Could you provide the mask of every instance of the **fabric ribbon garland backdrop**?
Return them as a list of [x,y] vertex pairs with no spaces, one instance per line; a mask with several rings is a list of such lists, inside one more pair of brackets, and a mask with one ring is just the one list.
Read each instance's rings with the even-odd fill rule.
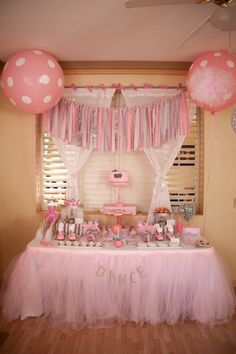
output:
[[162,89],[148,88],[121,90],[127,107],[116,108],[110,107],[115,90],[110,88],[89,90],[85,88],[78,88],[74,92],[66,88],[64,96],[57,105],[43,115],[43,126],[48,135],[53,137],[68,171],[68,187],[67,198],[80,199],[78,173],[88,158],[92,150],[116,152],[123,151],[144,151],[154,169],[156,176],[148,218],[150,224],[153,220],[153,209],[160,206],[170,208],[170,201],[168,187],[165,178],[179,151],[184,139],[187,134],[191,117],[189,113],[186,94],[182,89]]
[[[97,91],[102,95],[114,93],[114,89],[96,89],[91,92],[87,89],[77,89],[76,94],[70,97],[63,97],[57,105],[43,115],[44,119],[44,128],[47,132],[49,136],[58,138],[67,143],[79,146],[85,148],[92,148],[99,151],[139,151],[151,147],[155,148],[180,135],[186,135],[188,130],[189,123],[186,108],[186,93],[181,90],[173,89],[147,89],[127,90],[122,91],[124,96],[128,93],[135,93],[137,97],[136,104],[133,106],[118,108],[108,107],[101,103],[89,104],[85,103],[81,100],[81,96],[87,91],[87,96],[95,97]],[[152,92],[149,98],[147,92],[149,90]],[[144,103],[141,97],[145,98]]]

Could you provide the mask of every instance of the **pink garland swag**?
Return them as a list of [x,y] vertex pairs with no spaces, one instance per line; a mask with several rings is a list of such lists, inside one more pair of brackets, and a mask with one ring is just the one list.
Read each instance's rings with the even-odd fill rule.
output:
[[173,97],[161,99],[156,103],[133,107],[113,108],[114,107],[107,108],[96,107],[80,104],[74,101],[62,98],[59,103],[43,115],[43,127],[50,137],[55,137],[60,139],[67,143],[86,148],[92,147],[96,150],[101,151],[132,151],[143,150],[144,148],[157,147],[165,143],[169,140],[177,138],[178,135],[187,135],[189,126],[189,118],[185,93],[182,92]]

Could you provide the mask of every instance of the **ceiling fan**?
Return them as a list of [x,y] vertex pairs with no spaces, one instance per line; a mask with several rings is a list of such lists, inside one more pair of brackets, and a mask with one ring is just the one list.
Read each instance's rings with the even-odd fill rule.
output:
[[236,31],[236,5],[236,0],[127,0],[125,3],[125,7],[129,9],[134,8],[138,8],[156,6],[176,5],[199,4],[201,5],[210,3],[218,6],[212,14],[208,16],[196,27],[185,37],[178,47],[180,47],[191,37],[202,28],[202,26],[209,22],[218,29],[231,33],[231,31]]
[[153,6],[168,5],[187,4],[193,3],[200,4],[214,3],[216,5],[224,7],[228,7],[230,3],[232,3],[236,1],[234,0],[184,0],[136,0],[129,0],[125,2],[125,7],[129,8],[146,7]]

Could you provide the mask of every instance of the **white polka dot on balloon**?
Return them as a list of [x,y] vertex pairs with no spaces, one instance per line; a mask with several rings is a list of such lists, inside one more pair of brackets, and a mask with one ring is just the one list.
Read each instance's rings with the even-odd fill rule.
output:
[[234,68],[235,66],[234,62],[230,60],[227,61],[227,66],[230,68]]
[[38,80],[41,84],[45,84],[45,85],[49,83],[50,81],[50,79],[48,75],[44,74],[43,75],[42,74]]
[[55,64],[50,58],[48,61],[48,65],[52,68],[55,68]]
[[48,95],[44,97],[43,100],[44,103],[49,103],[51,101],[52,97],[49,95]]
[[215,52],[214,55],[215,57],[219,57],[223,54],[220,52]]
[[29,104],[33,101],[32,100],[29,96],[22,96],[22,98],[21,98],[23,103],[28,104]]
[[60,77],[58,80],[58,86],[61,87],[62,85],[62,79]]
[[13,87],[14,85],[14,79],[12,77],[8,77],[7,82],[7,83],[9,87]]
[[16,61],[16,66],[18,67],[22,66],[25,62],[26,61],[25,58],[21,57],[22,58],[18,58]]
[[207,66],[208,62],[207,60],[203,60],[202,62],[201,60],[200,67],[202,67],[203,68]]
[[224,100],[229,100],[232,96],[232,94],[231,93],[227,93],[225,94],[224,95]]
[[34,53],[38,55],[41,55],[42,53],[42,51],[38,50],[33,50]]
[[9,101],[14,105],[16,105],[16,102],[11,98],[9,98]]

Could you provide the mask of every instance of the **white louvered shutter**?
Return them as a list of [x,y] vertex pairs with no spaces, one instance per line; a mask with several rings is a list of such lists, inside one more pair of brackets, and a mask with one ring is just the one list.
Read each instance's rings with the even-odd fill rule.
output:
[[41,181],[42,179],[42,192],[43,196],[42,201],[42,208],[46,209],[49,200],[54,200],[58,202],[60,200],[64,200],[67,186],[67,171],[62,161],[58,151],[51,138],[47,138],[47,134],[44,133],[42,137],[42,176]]

